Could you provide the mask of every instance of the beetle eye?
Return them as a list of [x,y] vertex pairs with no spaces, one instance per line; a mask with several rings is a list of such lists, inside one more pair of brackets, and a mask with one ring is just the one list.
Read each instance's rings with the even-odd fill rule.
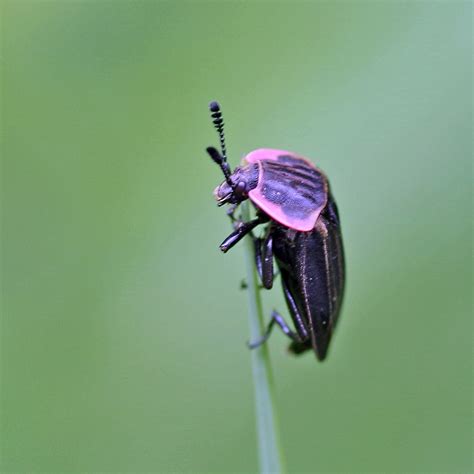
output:
[[245,182],[243,181],[239,181],[235,187],[234,192],[237,196],[241,196],[245,195],[247,190],[247,186]]

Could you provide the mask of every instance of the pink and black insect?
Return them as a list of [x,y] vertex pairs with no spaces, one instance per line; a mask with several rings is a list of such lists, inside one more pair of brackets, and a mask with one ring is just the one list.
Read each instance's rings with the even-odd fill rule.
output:
[[[295,330],[291,329],[279,313],[273,310],[266,332],[261,339],[248,345],[253,349],[267,340],[276,323],[291,340],[289,351],[297,355],[313,348],[318,360],[325,360],[329,343],[340,313],[344,287],[344,257],[339,216],[336,204],[331,194],[328,181],[324,173],[307,159],[292,152],[264,148],[253,151],[244,157],[240,166],[231,171],[227,159],[224,135],[224,124],[219,104],[213,101],[210,105],[211,117],[220,137],[221,153],[214,147],[207,148],[207,152],[220,167],[225,177],[224,182],[215,189],[214,194],[219,206],[230,203],[228,214],[232,219],[235,229],[220,245],[221,251],[226,252],[249,233],[254,240],[256,266],[264,288],[272,289],[274,277],[273,260],[275,259],[280,272],[284,295]],[[238,204],[249,198],[256,210],[256,217],[247,223],[234,217]],[[263,237],[255,237],[251,231],[262,223],[266,226]]]

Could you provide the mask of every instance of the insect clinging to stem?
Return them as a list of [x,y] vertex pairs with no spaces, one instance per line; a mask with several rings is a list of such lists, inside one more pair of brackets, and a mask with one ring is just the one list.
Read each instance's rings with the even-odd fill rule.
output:
[[[250,233],[255,243],[255,262],[263,287],[269,289],[273,287],[274,273],[273,261],[275,260],[280,272],[283,292],[295,330],[291,328],[277,311],[273,311],[266,331],[260,339],[249,344],[252,349],[266,342],[275,324],[290,338],[289,352],[299,354],[312,349],[319,360],[325,360],[330,341],[340,313],[345,280],[344,256],[339,215],[326,175],[307,158],[288,151],[266,148],[257,149],[247,154],[239,166],[232,171],[228,163],[224,134],[224,124],[221,109],[217,102],[211,102],[209,107],[212,119],[220,140],[220,151],[213,147],[208,147],[207,152],[215,163],[219,165],[225,179],[213,192],[219,206],[230,204],[228,214],[233,222],[235,230],[221,243],[220,248],[225,253]],[[240,203],[248,199],[254,205],[257,217],[247,222],[242,222],[234,216]],[[254,237],[252,231],[259,225],[266,225],[263,237]]]

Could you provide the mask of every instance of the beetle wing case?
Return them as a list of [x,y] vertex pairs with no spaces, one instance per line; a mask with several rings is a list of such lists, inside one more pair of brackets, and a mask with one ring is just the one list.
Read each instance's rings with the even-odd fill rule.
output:
[[[319,361],[325,359],[333,331],[337,323],[341,307],[344,292],[345,272],[344,256],[340,225],[336,204],[330,195],[327,208],[323,212],[314,230],[310,232],[290,234],[288,230],[276,225],[273,232],[274,254],[283,280],[297,306],[304,324],[310,336],[310,340],[297,344],[293,343],[290,347],[291,352],[298,353],[313,348]],[[297,317],[289,303],[288,308],[296,327],[298,327]]]
[[257,187],[249,191],[249,197],[254,204],[260,208],[274,220],[285,226],[298,231],[306,232],[312,230],[315,226],[319,216],[327,203],[328,195],[328,183],[325,175],[308,160],[289,151],[263,148],[252,151],[244,158],[244,162],[259,164],[259,177]]

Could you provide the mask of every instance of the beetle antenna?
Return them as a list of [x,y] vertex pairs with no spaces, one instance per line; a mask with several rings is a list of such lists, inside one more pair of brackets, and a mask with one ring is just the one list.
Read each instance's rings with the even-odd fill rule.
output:
[[234,189],[234,185],[230,179],[231,172],[230,167],[227,161],[227,157],[226,150],[224,132],[224,123],[220,106],[217,101],[213,101],[209,104],[209,108],[214,126],[218,132],[221,148],[221,154],[213,147],[208,147],[207,151],[215,163],[219,165],[223,173],[228,184]]
[[222,155],[225,161],[227,161],[224,133],[224,123],[220,106],[217,101],[212,101],[209,105],[210,112],[213,119],[213,123],[219,135],[220,142],[221,146]]

